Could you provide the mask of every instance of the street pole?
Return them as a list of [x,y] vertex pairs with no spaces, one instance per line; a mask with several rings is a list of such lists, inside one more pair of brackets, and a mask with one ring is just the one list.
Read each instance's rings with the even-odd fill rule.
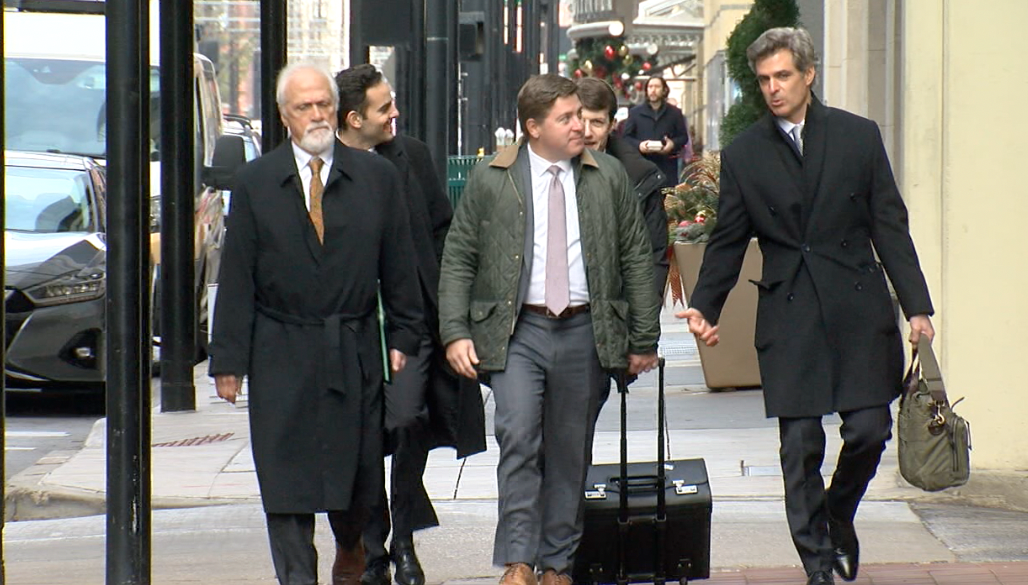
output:
[[549,72],[554,74],[558,73],[559,57],[560,52],[559,47],[560,40],[559,15],[560,9],[559,0],[547,0],[546,27],[547,36],[546,41],[546,58]]
[[445,177],[450,131],[450,96],[452,73],[448,37],[447,6],[453,0],[427,0],[425,7],[425,37],[426,41],[425,60],[426,66],[425,85],[425,133],[426,141],[432,154],[439,177]]
[[149,414],[148,410],[150,358],[149,331],[145,299],[148,295],[141,268],[148,265],[148,222],[149,200],[139,194],[148,192],[146,146],[149,141],[139,139],[148,134],[149,84],[148,67],[148,1],[128,0],[107,3],[106,56],[108,184],[108,284],[106,307],[108,340],[106,357],[107,469],[106,585],[147,585],[150,581],[149,553],[150,525]]
[[[446,154],[459,154],[458,130],[461,119],[460,108],[460,78],[461,74],[458,41],[458,32],[459,10],[458,2],[443,2],[446,12],[447,36],[449,40],[448,45],[447,66],[449,118],[449,130]],[[445,189],[447,178],[445,172],[439,176]]]
[[[3,535],[6,521],[6,442],[5,438],[6,430],[6,376],[0,376],[0,478],[4,478],[0,485],[0,585],[4,585],[6,581],[5,556],[3,543],[5,539]],[[0,68],[0,169],[6,171],[5,156],[5,114],[4,105],[6,101],[5,90],[5,68]],[[6,302],[0,305],[0,337],[6,340]],[[6,211],[5,204],[6,198],[5,185],[6,181],[0,181],[0,217],[6,218]],[[4,238],[0,238],[0,263],[6,268],[6,254]],[[4,11],[0,9],[0,47],[4,46]],[[0,363],[6,365],[6,341],[0,348]],[[6,291],[6,269],[0,272],[0,282]]]
[[411,35],[409,49],[405,52],[409,76],[406,82],[408,86],[406,92],[409,98],[406,116],[411,135],[420,140],[428,142],[428,100],[426,68],[428,64],[426,36],[426,0],[412,0],[411,21]]
[[286,134],[278,113],[276,95],[276,83],[278,72],[286,65],[287,33],[287,0],[260,0],[261,56],[261,86],[262,148],[263,152],[269,152],[286,139]]
[[162,95],[176,99],[161,99],[161,174],[160,245],[161,269],[160,273],[161,393],[161,412],[191,411],[196,409],[193,369],[197,345],[197,314],[193,237],[194,215],[195,173],[181,171],[196,168],[192,133],[178,131],[182,128],[193,128],[193,11],[190,3],[184,9],[173,2],[160,2],[160,85]]
[[525,79],[539,73],[540,50],[541,46],[539,0],[522,0],[523,38],[523,55],[525,70]]

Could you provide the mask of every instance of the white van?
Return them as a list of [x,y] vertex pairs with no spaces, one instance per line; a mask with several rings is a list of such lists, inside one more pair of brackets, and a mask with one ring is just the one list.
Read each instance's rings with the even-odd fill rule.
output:
[[[102,10],[103,2],[95,0],[63,1],[55,12],[55,3],[43,0],[5,0],[4,31],[6,149],[14,150],[80,154],[92,157],[103,163],[106,159],[106,120],[105,17]],[[203,183],[205,167],[212,167],[215,146],[223,130],[219,93],[213,64],[205,56],[193,54],[194,126],[193,131],[196,159],[192,170],[198,190],[194,199],[195,216],[196,286],[201,336],[205,341],[207,285],[215,281],[219,270],[224,228],[224,214],[221,193]],[[159,46],[157,1],[151,3],[150,100],[150,126],[147,140],[150,146],[150,192],[152,225],[159,226],[160,192],[160,129]],[[151,239],[151,253],[155,267],[160,265],[159,235],[154,229]]]

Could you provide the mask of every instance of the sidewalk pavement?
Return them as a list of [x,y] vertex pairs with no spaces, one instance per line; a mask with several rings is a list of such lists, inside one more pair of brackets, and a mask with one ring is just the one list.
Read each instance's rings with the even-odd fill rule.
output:
[[[247,410],[216,400],[203,363],[196,368],[197,411],[185,413],[152,413],[152,488],[155,583],[274,583],[250,446]],[[668,407],[670,446],[675,458],[704,457],[715,501],[712,525],[712,582],[723,585],[804,583],[785,522],[776,424],[764,418],[759,391],[712,393],[705,390],[693,344],[691,351],[676,351],[668,366]],[[948,534],[930,522],[932,506],[954,502],[952,494],[927,494],[905,484],[898,476],[895,442],[891,442],[855,522],[861,537],[862,573],[856,583],[965,584],[981,583],[1028,584],[1028,561],[1028,551],[1028,524],[1020,514],[970,534]],[[498,447],[490,435],[486,452],[461,461],[448,448],[432,451],[425,474],[426,487],[438,508],[443,525],[418,534],[419,553],[431,583],[492,584],[499,573],[490,563],[497,497],[495,475]],[[7,507],[9,520],[33,520],[102,514],[104,509],[106,421],[100,419],[80,451],[53,453],[9,481]],[[8,558],[9,583],[95,582],[88,578],[63,581],[57,574],[102,576],[103,517],[7,524]],[[631,387],[629,453],[632,460],[652,460],[656,449],[654,377],[650,374]],[[597,463],[618,461],[617,403],[605,407],[595,439],[594,459]],[[692,341],[681,325],[664,316],[664,343],[681,349]],[[965,553],[992,531],[1010,548],[997,555]],[[839,452],[838,418],[827,418],[828,454]],[[74,562],[55,563],[54,547],[63,544],[79,555]],[[319,519],[318,540],[321,551],[332,550],[327,529]],[[169,565],[160,550],[189,550]],[[492,398],[483,387],[491,427]],[[963,523],[969,526],[978,513],[972,509]],[[326,572],[332,555],[324,554],[321,563]],[[9,551],[23,550],[24,565]],[[830,455],[824,469],[826,477],[833,471]]]

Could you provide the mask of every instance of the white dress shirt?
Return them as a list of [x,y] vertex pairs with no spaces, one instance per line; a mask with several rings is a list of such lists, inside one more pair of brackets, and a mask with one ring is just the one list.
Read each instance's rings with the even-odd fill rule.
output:
[[[290,142],[292,147],[296,164],[301,182],[306,208],[310,211],[310,187],[313,173],[309,165],[310,160],[315,156],[300,148],[295,142]],[[326,185],[333,160],[334,143],[328,150],[318,155],[324,163],[321,169],[320,174],[322,185]]]
[[575,181],[570,161],[566,160],[552,163],[534,153],[530,145],[528,145],[532,186],[534,238],[530,280],[525,304],[545,306],[545,282],[547,251],[549,188],[554,176],[547,170],[555,164],[561,169],[559,177],[564,190],[567,229],[568,259],[570,298],[570,307],[589,303],[588,288],[582,251]]

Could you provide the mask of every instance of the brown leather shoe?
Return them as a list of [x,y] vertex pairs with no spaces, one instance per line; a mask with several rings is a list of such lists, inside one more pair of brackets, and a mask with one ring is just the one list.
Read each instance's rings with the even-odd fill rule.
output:
[[514,563],[506,565],[506,569],[503,575],[499,581],[500,585],[538,585],[538,581],[532,568],[528,565],[524,563]]
[[556,573],[553,569],[549,569],[544,572],[540,581],[540,585],[572,585],[573,579],[565,573]]
[[332,585],[360,585],[361,577],[365,570],[365,554],[362,541],[359,541],[353,548],[349,549],[344,548],[337,541],[336,557],[332,567]]

